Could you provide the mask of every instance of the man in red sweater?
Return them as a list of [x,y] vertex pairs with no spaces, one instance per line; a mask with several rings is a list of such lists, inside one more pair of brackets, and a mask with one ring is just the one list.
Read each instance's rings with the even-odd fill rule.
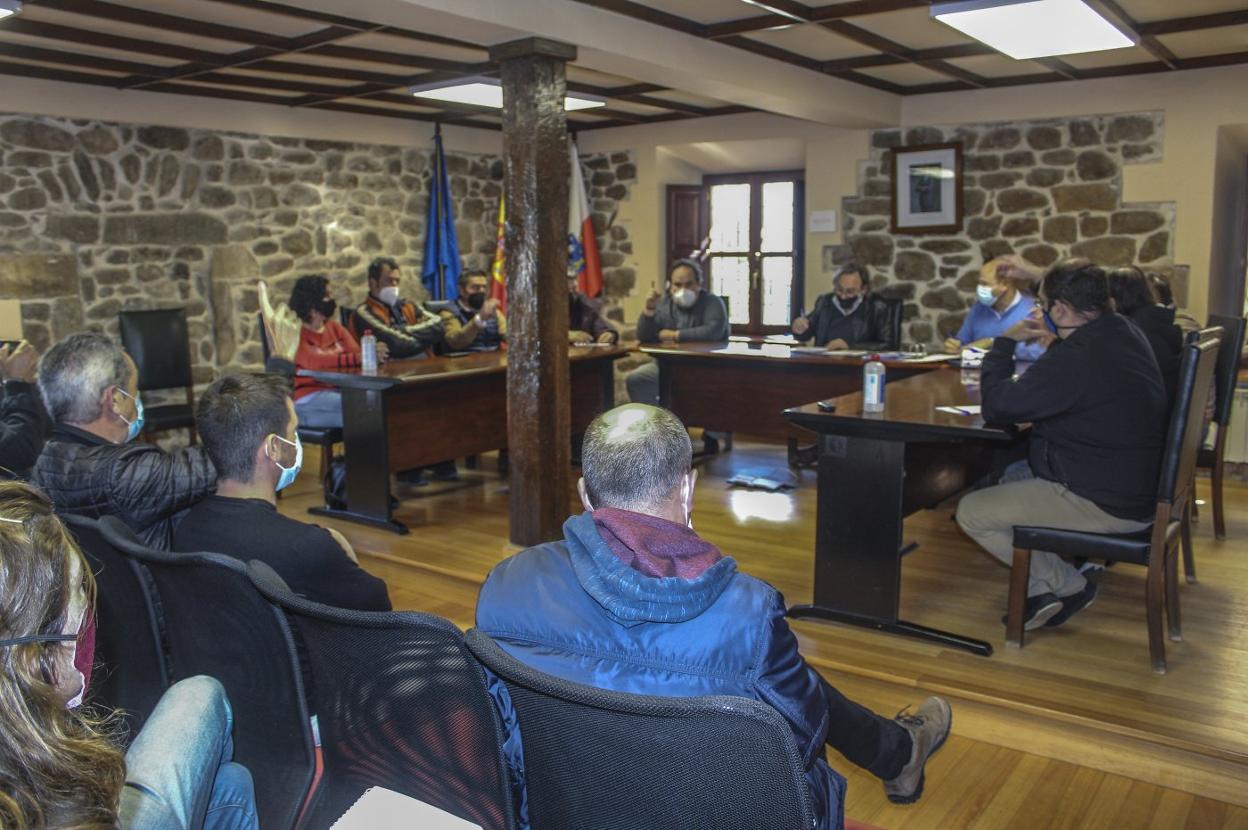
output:
[[[298,278],[292,290],[289,306],[303,322],[299,345],[295,355],[296,369],[329,371],[360,368],[361,363],[361,349],[354,335],[336,319],[336,303],[330,291],[328,278],[322,275],[311,275]],[[294,403],[300,426],[325,428],[343,426],[340,390],[298,373],[295,378]],[[379,362],[384,361],[389,354],[383,342],[377,344]]]

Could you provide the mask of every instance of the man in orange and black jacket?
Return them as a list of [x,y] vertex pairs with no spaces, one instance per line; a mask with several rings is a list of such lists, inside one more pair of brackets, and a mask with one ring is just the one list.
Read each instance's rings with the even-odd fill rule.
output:
[[371,330],[379,342],[383,342],[388,346],[390,359],[411,359],[427,356],[444,337],[443,323],[439,315],[430,313],[417,303],[399,297],[400,268],[395,260],[388,258],[376,258],[370,264],[368,270],[368,298],[353,311],[350,320],[351,328],[357,339],[361,338],[366,330]]

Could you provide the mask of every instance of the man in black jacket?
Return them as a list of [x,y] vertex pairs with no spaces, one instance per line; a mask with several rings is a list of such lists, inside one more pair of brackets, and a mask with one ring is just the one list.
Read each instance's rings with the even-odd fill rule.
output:
[[23,340],[16,348],[11,350],[8,344],[0,348],[0,371],[3,377],[3,397],[0,401],[0,477],[26,478],[42,449],[49,425],[34,382],[39,358],[38,350]]
[[892,320],[893,311],[887,300],[870,294],[869,275],[865,265],[847,264],[838,271],[833,280],[834,291],[820,296],[816,301],[814,310],[808,315],[796,318],[791,325],[792,334],[803,342],[813,337],[815,345],[831,350],[858,349],[878,351],[899,348]]
[[[1051,319],[1059,338],[1026,372],[1015,378],[1014,352],[1016,341],[1038,338],[1045,329],[1036,321],[1023,321],[995,340],[983,363],[981,379],[983,414],[988,423],[1032,423],[1029,459],[1031,476],[974,492],[961,499],[956,518],[963,530],[995,557],[1009,566],[1013,560],[1012,528],[1021,524],[1103,533],[1127,533],[1147,528],[1155,507],[1157,484],[1169,408],[1159,369],[1144,336],[1128,320],[1110,310],[1106,271],[1085,260],[1068,260],[1055,265],[1044,278],[1040,293],[1041,306]],[[1092,602],[1098,590],[1074,566],[1052,553],[1033,552],[1024,627],[1028,629],[1059,625]]]
[[330,606],[366,611],[390,611],[391,607],[385,583],[361,569],[352,547],[339,532],[284,516],[277,511],[275,493],[295,481],[302,463],[302,449],[296,431],[297,423],[289,384],[278,375],[241,374],[225,376],[212,383],[197,402],[196,422],[206,450],[219,474],[216,492],[191,508],[176,528],[172,548],[178,552],[212,551],[245,560],[258,559],[270,565],[295,593]]
[[47,411],[56,426],[35,465],[31,480],[47,492],[59,511],[92,517],[112,514],[127,524],[147,546],[168,550],[177,515],[210,494],[216,485],[216,471],[202,448],[194,447],[169,454],[156,446],[133,442],[143,427],[142,405],[137,388],[137,370],[131,358],[114,342],[100,333],[79,333],[52,347],[39,363],[38,383]]
[[350,327],[357,340],[361,340],[366,331],[371,330],[378,340],[387,344],[390,359],[411,359],[427,356],[444,338],[444,327],[441,317],[428,311],[417,303],[399,296],[401,276],[399,264],[393,258],[379,257],[370,262],[367,272],[368,297],[350,315]]

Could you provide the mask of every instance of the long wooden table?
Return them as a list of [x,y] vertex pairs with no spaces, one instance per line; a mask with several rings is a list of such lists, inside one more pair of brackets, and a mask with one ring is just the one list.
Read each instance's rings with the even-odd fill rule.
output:
[[[508,357],[502,351],[475,353],[459,357],[443,357],[389,362],[373,376],[357,371],[300,371],[304,374],[341,389],[343,399],[344,441],[346,452],[346,509],[315,508],[312,512],[381,527],[399,533],[407,533],[407,527],[391,516],[390,472],[427,466],[447,460],[505,448],[508,440],[506,374]],[[629,351],[618,347],[570,348],[571,434],[581,434],[596,415],[614,406],[614,362]]]
[[861,391],[834,399],[835,412],[825,412],[812,403],[787,410],[783,416],[793,423],[818,434],[818,486],[813,603],[789,608],[789,617],[832,620],[937,642],[988,656],[993,652],[990,643],[904,621],[899,618],[904,517],[931,508],[986,476],[995,476],[1011,461],[1021,456],[1025,437],[1023,429],[987,425],[980,416],[939,412],[936,407],[979,404],[978,370],[953,370],[925,373],[887,385],[884,412],[864,413]]
[[[641,346],[640,351],[652,357],[659,366],[661,404],[679,416],[687,425],[727,432],[737,432],[783,440],[795,434],[782,412],[787,408],[860,390],[864,359],[795,352],[788,344],[752,341],[738,342],[651,344]],[[949,367],[947,363],[919,363],[903,360],[886,360],[888,383]]]

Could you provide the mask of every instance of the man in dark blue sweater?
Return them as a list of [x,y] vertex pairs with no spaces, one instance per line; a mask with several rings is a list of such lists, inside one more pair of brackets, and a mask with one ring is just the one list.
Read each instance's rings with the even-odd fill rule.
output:
[[[1160,371],[1144,335],[1125,318],[1111,311],[1106,271],[1084,259],[1058,262],[1043,279],[1039,300],[1059,339],[1024,373],[1015,377],[1015,344],[1044,336],[1045,328],[1037,321],[1025,320],[998,337],[983,362],[981,382],[983,415],[988,423],[1031,423],[1029,469],[1022,478],[971,493],[960,502],[956,517],[963,530],[997,559],[1009,566],[1013,560],[1013,526],[1032,525],[1101,533],[1127,533],[1147,528],[1153,514],[1169,407]],[[1049,552],[1036,552],[1032,555],[1025,620],[1026,629],[1059,625],[1093,602],[1097,589],[1071,564]]]

